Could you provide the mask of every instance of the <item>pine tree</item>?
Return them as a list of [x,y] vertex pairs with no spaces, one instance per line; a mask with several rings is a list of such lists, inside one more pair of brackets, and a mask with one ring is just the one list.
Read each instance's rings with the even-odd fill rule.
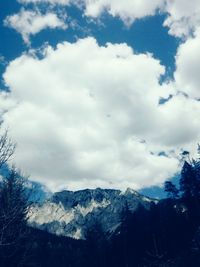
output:
[[182,198],[186,200],[188,200],[192,198],[193,196],[195,180],[195,174],[193,166],[186,161],[185,162],[182,169],[181,173],[180,186],[180,190],[182,193]]
[[12,169],[6,178],[4,177],[1,185],[0,192],[0,262],[0,266],[17,266],[22,263],[25,259],[26,248],[24,246],[27,235],[27,225],[26,227],[27,220],[28,206],[29,208],[28,200],[25,191],[24,185],[25,181],[18,173],[15,169]]
[[166,181],[164,187],[164,189],[168,196],[168,198],[175,199],[177,199],[179,196],[179,191],[174,184],[170,181]]

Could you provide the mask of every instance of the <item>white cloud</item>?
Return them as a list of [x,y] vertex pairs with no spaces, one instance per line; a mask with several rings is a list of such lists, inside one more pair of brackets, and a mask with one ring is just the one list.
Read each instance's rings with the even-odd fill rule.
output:
[[[79,0],[85,7],[85,16],[98,17],[105,11],[114,17],[118,16],[126,23],[130,24],[136,19],[154,15],[156,11],[163,12],[169,14],[163,25],[169,27],[169,33],[177,37],[187,37],[191,35],[200,25],[200,9],[199,0],[190,0],[192,1],[184,0],[150,0],[152,1],[144,0],[135,0],[137,1],[127,0],[122,1],[120,0]],[[70,2],[73,3],[73,1]]]
[[130,0],[123,1],[119,0],[84,0],[85,6],[85,14],[89,16],[96,17],[100,16],[102,12],[106,10],[108,12],[113,16],[118,16],[126,23],[132,22],[136,19],[146,17],[144,16],[154,15],[157,10],[168,13],[168,16],[164,23],[164,25],[169,27],[169,33],[178,37],[188,37],[200,25],[200,7],[199,0],[190,0],[192,1],[184,0],[150,0],[152,1],[144,0],[138,0],[134,1]]
[[[158,11],[162,13],[167,13],[168,16],[163,25],[169,27],[169,33],[177,37],[187,37],[191,35],[200,25],[200,9],[199,0],[190,0],[192,1],[184,0],[150,0],[152,1],[144,0],[135,0],[137,1],[127,0],[122,1],[120,0],[79,0],[85,7],[85,15],[93,17],[99,17],[105,10],[114,17],[118,16],[126,23],[131,24],[135,19],[139,19],[148,16],[154,15]],[[73,1],[70,2],[73,3]]]
[[99,16],[102,12],[106,10],[113,16],[118,16],[123,20],[130,23],[131,22],[138,18],[142,18],[142,17],[150,15],[154,15],[157,9],[163,5],[163,0],[150,0],[152,1],[144,0],[134,0],[136,1],[128,0],[124,1],[118,0],[84,0],[86,9],[85,11],[86,15],[90,16],[95,17]]
[[181,88],[181,91],[185,92],[187,94],[191,97],[198,98],[200,98],[200,77],[199,73],[200,65],[200,57],[198,56],[200,48],[200,28],[198,28],[195,33],[195,36],[188,39],[184,44],[180,45],[176,58],[177,65],[177,69],[175,73],[176,84],[178,88]]
[[95,17],[101,16],[102,12],[106,11],[113,16],[118,16],[126,23],[132,23],[136,19],[145,17],[150,15],[154,15],[158,11],[168,13],[168,16],[164,23],[164,25],[169,27],[169,33],[178,37],[188,37],[200,25],[200,7],[199,0],[190,0],[192,1],[184,0],[150,0],[152,1],[144,0],[135,0],[137,1],[127,0],[123,1],[119,0],[81,0],[85,6],[85,15]]
[[15,101],[14,100],[10,98],[10,94],[4,91],[1,91],[0,89],[0,125],[3,120],[3,116],[7,111],[12,109],[15,105]]
[[163,25],[169,27],[169,33],[177,37],[182,37],[186,38],[192,34],[200,24],[200,9],[199,0],[190,0],[192,1],[184,0],[133,0],[77,0],[18,0],[19,3],[25,4],[32,3],[37,4],[44,3],[52,5],[59,5],[63,6],[76,5],[83,9],[84,14],[90,17],[97,18],[101,16],[103,12],[107,12],[114,17],[119,17],[128,25],[132,23],[136,20],[148,16],[152,16],[158,11],[162,13],[167,13],[168,15]]
[[31,40],[29,40],[31,35],[34,35],[47,28],[55,29],[56,28],[66,29],[67,27],[64,20],[61,18],[59,18],[57,14],[50,12],[43,14],[40,11],[36,10],[26,10],[22,9],[19,13],[9,16],[4,20],[4,24],[14,29],[21,34],[23,39],[25,43],[29,44]]
[[199,0],[190,0],[192,1],[184,0],[167,0],[166,8],[165,8],[169,15],[165,22],[164,21],[164,25],[169,27],[170,28],[169,33],[178,37],[187,37],[192,34],[190,32],[194,32],[197,27],[200,26],[200,5]]
[[[43,182],[54,190],[60,187],[68,187],[72,189],[77,189],[96,186],[122,188],[128,187],[139,188],[146,185],[159,184],[174,174],[178,167],[177,155],[181,148],[185,149],[194,148],[200,137],[200,126],[198,122],[200,114],[200,103],[193,99],[189,99],[179,94],[163,105],[158,105],[159,97],[168,96],[171,91],[177,92],[176,85],[172,83],[161,86],[159,82],[159,76],[165,71],[162,65],[149,54],[136,54],[125,44],[107,44],[107,46],[99,46],[93,38],[87,38],[74,43],[66,42],[58,45],[56,49],[48,47],[42,60],[28,54],[20,57],[10,63],[4,75],[5,81],[11,90],[10,97],[12,108],[4,116],[4,124],[9,126],[11,135],[18,144],[15,161],[18,166],[31,175],[33,179]],[[161,151],[166,151],[168,157],[157,155]],[[175,154],[171,153],[171,149],[175,149]]]
[[[164,73],[164,67],[149,54],[135,54],[133,50],[125,44],[109,44],[100,47],[93,38],[88,38],[72,43],[66,42],[58,45],[56,49],[49,47],[45,48],[43,60],[36,57],[33,51],[14,60],[9,64],[4,75],[6,85],[11,89],[11,93],[0,93],[0,113],[4,120],[5,127],[9,126],[11,135],[18,144],[15,161],[17,165],[37,181],[43,182],[54,190],[64,187],[72,189],[78,189],[88,187],[113,187],[123,189],[127,187],[139,188],[145,186],[162,183],[165,179],[171,177],[178,169],[178,155],[181,149],[194,151],[197,143],[200,139],[200,102],[196,100],[200,98],[200,77],[198,71],[200,67],[200,60],[197,55],[200,47],[200,8],[197,0],[187,1],[183,0],[171,1],[157,0],[153,1],[83,0],[72,1],[64,0],[20,0],[21,3],[44,3],[67,5],[74,3],[84,4],[84,11],[86,16],[98,17],[106,10],[113,16],[118,16],[126,23],[132,22],[136,19],[155,14],[157,8],[169,13],[164,25],[169,27],[170,34],[180,37],[187,37],[184,43],[179,46],[176,58],[176,70],[174,74],[175,80],[162,85],[159,84],[160,75]],[[46,28],[66,28],[65,19],[51,12],[44,14],[37,10],[27,11],[22,9],[20,13],[7,17],[5,23],[21,33],[25,42],[29,43],[30,36],[35,34]],[[172,93],[174,97],[162,105],[157,105],[161,96],[166,98]],[[168,157],[157,155],[164,150]]]

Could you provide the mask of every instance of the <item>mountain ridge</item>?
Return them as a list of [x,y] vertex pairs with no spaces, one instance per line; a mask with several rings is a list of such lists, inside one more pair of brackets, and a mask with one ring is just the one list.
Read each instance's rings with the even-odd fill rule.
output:
[[131,212],[135,211],[139,205],[141,205],[148,209],[152,202],[157,202],[157,200],[145,196],[130,188],[123,192],[122,190],[97,188],[95,189],[86,189],[75,191],[64,190],[64,191],[54,193],[49,199],[42,203],[36,203],[32,205],[29,214],[29,225],[36,228],[58,235],[71,237],[77,239],[84,239],[89,229],[97,222],[102,225],[103,231],[108,232],[114,231],[120,224],[120,217],[123,210],[127,205]]

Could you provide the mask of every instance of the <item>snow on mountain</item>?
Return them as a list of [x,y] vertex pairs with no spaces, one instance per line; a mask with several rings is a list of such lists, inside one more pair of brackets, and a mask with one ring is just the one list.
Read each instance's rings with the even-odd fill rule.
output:
[[98,188],[93,190],[87,189],[74,192],[70,191],[64,191],[53,194],[50,199],[42,203],[35,203],[31,208],[29,214],[29,224],[33,227],[58,235],[68,236],[77,239],[84,239],[87,230],[97,222],[101,223],[102,227],[105,232],[113,232],[120,224],[120,216],[122,211],[126,204],[132,212],[140,205],[142,205],[147,208],[149,207],[151,202],[156,200],[146,197],[131,189],[128,189],[124,192],[119,190],[105,189]]

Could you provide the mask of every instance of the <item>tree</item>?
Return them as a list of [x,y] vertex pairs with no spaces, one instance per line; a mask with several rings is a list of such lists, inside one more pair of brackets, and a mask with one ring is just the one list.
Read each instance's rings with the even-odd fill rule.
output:
[[87,250],[89,252],[88,259],[91,266],[100,267],[104,266],[106,265],[107,257],[107,247],[108,243],[106,237],[105,231],[102,226],[102,225],[98,220],[94,220],[93,224],[88,227],[88,229],[86,229],[85,235]]
[[164,189],[168,196],[168,198],[175,199],[177,199],[179,196],[179,191],[174,184],[170,181],[166,181],[164,187]]
[[197,149],[199,157],[196,159],[190,159],[189,154],[189,152],[185,152],[184,157],[186,154],[187,158],[185,160],[181,173],[180,186],[180,190],[182,193],[182,197],[186,200],[193,198],[200,201],[200,146],[199,144]]
[[0,137],[0,169],[6,164],[14,153],[16,146],[16,144],[12,142],[12,141],[8,136],[8,131],[6,130]]
[[193,166],[194,174],[194,178],[193,193],[194,197],[200,201],[200,145],[198,145],[198,150],[197,148],[198,154],[198,158],[195,160],[193,160]]
[[24,256],[26,252],[26,249],[24,245],[27,234],[27,216],[29,205],[26,193],[25,192],[25,179],[21,177],[19,173],[13,168],[12,168],[8,176],[3,178],[0,190],[0,260],[1,266],[13,266],[18,266],[19,262],[21,264],[24,260]]
[[181,173],[180,184],[180,190],[182,193],[182,195],[183,199],[187,200],[191,199],[193,195],[194,185],[195,178],[195,174],[193,166],[186,161],[185,162],[182,169]]
[[26,227],[28,208],[29,208],[28,197],[25,191],[25,183],[26,181],[13,166],[10,170],[7,166],[8,162],[14,153],[15,149],[15,145],[8,136],[8,131],[5,131],[0,137],[0,170],[2,170],[6,165],[7,169],[7,175],[2,176],[0,183],[0,266],[18,266],[23,263],[27,250],[25,247],[25,240],[27,236],[27,225]]

